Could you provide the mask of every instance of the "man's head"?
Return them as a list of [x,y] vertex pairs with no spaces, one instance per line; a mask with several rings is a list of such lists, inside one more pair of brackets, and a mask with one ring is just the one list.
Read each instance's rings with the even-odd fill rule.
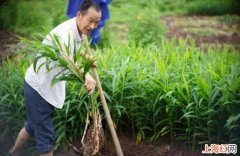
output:
[[90,34],[91,31],[97,27],[99,22],[100,22],[101,16],[101,9],[99,5],[100,4],[98,4],[92,0],[83,0],[79,8],[76,16],[77,24],[78,29],[79,33],[86,35]]

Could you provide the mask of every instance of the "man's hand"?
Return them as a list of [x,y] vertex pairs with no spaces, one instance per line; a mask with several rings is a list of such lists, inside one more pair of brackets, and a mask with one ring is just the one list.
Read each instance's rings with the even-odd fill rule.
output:
[[85,76],[85,80],[84,85],[86,89],[87,90],[89,95],[90,95],[94,92],[95,88],[96,82],[91,76],[88,72]]

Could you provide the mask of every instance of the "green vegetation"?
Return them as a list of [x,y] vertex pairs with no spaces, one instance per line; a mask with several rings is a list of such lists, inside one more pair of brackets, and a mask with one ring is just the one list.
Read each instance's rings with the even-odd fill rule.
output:
[[162,23],[158,22],[157,23],[159,17],[155,17],[150,18],[139,16],[136,19],[136,20],[137,21],[130,25],[129,32],[129,36],[132,41],[138,46],[139,45],[146,46],[147,44],[151,44],[160,42],[164,32],[165,32],[165,28],[164,28]]
[[239,8],[240,2],[237,0],[209,0],[211,1],[203,0],[198,0],[196,1],[192,1],[188,7],[187,10],[187,14],[191,14],[206,15],[216,15],[233,14],[240,14],[240,12]]
[[[205,0],[148,0],[115,0],[110,6],[110,19],[103,30],[102,40],[99,47],[95,47],[94,55],[97,59],[98,65],[98,70],[107,101],[113,120],[119,131],[130,131],[138,142],[150,137],[151,141],[154,142],[164,135],[170,136],[173,141],[181,140],[194,150],[197,146],[207,143],[240,143],[240,65],[240,54],[236,49],[229,47],[200,49],[193,43],[189,45],[186,40],[167,39],[163,37],[167,29],[158,18],[164,15],[184,15],[189,14],[226,15],[216,17],[221,23],[238,23],[239,16],[229,14],[240,14],[236,9],[238,2],[234,0],[209,1]],[[34,60],[33,47],[28,46],[18,52],[14,58],[3,60],[0,65],[0,124],[3,132],[0,137],[11,136],[14,140],[17,133],[24,123],[25,115],[25,109],[23,99],[23,84],[25,71]],[[0,5],[0,20],[4,21],[0,28],[16,32],[22,35],[29,37],[37,33],[45,34],[52,28],[67,18],[65,14],[68,1],[61,1],[55,0],[47,1],[47,6],[45,0],[35,0],[31,1],[23,0],[8,0],[8,5]],[[84,87],[73,82],[68,82],[66,102],[63,109],[55,111],[54,123],[57,134],[56,147],[64,146],[66,142],[78,140],[82,137],[88,109],[87,104],[93,99],[96,105],[101,105],[96,97],[90,98],[86,96]],[[107,133],[108,127],[103,120],[104,129]],[[103,119],[105,119],[101,106],[99,107]],[[27,51],[27,55],[23,56],[23,52]],[[206,32],[197,32],[205,35]]]
[[35,0],[28,1],[26,0],[8,0],[0,6],[0,20],[5,22],[1,22],[0,28],[3,29],[12,31],[16,32],[21,35],[27,36],[31,36],[34,33],[41,33],[45,34],[47,33],[55,26],[61,21],[67,19],[65,14],[64,14],[66,11],[67,1],[61,1],[55,0],[51,1],[41,0],[43,1]]
[[[158,39],[159,35],[163,35],[166,30],[164,24],[159,20],[156,19],[164,15],[184,15],[188,14],[190,15],[194,14],[199,15],[211,15],[240,14],[238,7],[240,5],[238,0],[176,0],[178,1],[172,0],[131,0],[131,2],[124,0],[119,0],[117,1],[113,1],[110,6],[110,20],[104,28],[112,32],[104,31],[103,29],[102,33],[107,33],[107,35],[103,35],[104,41],[101,45],[105,45],[109,42],[127,41],[130,38],[137,42],[150,42]],[[61,22],[67,19],[65,13],[67,9],[67,1],[60,1],[56,0],[48,1],[45,6],[46,0],[34,0],[30,1],[24,0],[8,0],[0,6],[0,20],[4,21],[0,26],[1,29],[9,30],[28,37],[36,33],[41,33],[45,35],[47,33],[55,26]],[[145,36],[146,40],[140,41],[138,36]],[[150,32],[146,29],[150,23],[151,25]],[[233,16],[229,16],[224,20],[228,21]],[[143,24],[143,28],[138,27]],[[138,38],[137,41],[132,38]]]
[[[186,142],[193,148],[199,144],[217,142],[215,143],[226,142],[236,143],[240,141],[239,130],[239,105],[240,72],[239,68],[240,62],[240,54],[235,51],[228,48],[222,49],[209,49],[207,53],[204,53],[194,45],[188,46],[183,39],[176,47],[176,40],[168,41],[162,39],[158,46],[150,45],[144,48],[133,45],[118,46],[114,45],[104,50],[96,50],[99,67],[99,73],[113,119],[120,130],[129,127],[132,132],[138,141],[143,140],[147,134],[151,136],[152,141],[156,141],[159,137],[168,134],[174,139],[178,139]],[[23,58],[19,57],[13,60],[8,60],[2,63],[2,70],[0,71],[1,83],[0,88],[1,106],[0,121],[2,125],[10,128],[12,130],[6,129],[6,133],[10,133],[14,130],[10,126],[16,127],[14,131],[22,126],[23,122],[24,107],[22,93],[23,76],[29,64],[29,58]],[[57,143],[62,143],[67,140],[73,140],[78,138],[82,135],[86,113],[87,99],[82,88],[75,83],[69,83],[66,103],[62,110],[56,110],[55,119],[58,136]]]
[[223,23],[226,24],[239,24],[240,22],[240,17],[236,15],[232,15],[232,16],[228,14],[223,16],[218,17],[218,20]]

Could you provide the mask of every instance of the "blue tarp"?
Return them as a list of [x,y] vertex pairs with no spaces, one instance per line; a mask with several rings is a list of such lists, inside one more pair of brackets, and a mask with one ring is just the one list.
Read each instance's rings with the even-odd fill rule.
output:
[[[97,28],[91,32],[92,40],[92,44],[96,44],[99,41],[100,37],[100,29],[105,25],[105,21],[110,18],[109,14],[108,5],[113,0],[95,0],[99,5],[100,3],[102,14],[102,16],[99,24]],[[69,0],[67,12],[67,15],[70,19],[71,18],[75,17],[78,9],[82,1],[83,0]]]

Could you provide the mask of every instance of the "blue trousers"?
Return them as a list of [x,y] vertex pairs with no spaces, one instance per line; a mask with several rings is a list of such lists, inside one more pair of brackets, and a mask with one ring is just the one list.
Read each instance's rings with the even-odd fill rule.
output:
[[34,136],[36,143],[36,149],[38,153],[43,154],[52,151],[54,142],[55,140],[55,134],[52,119],[53,118],[54,106],[48,103],[45,99],[40,96],[38,92],[33,89],[25,80],[24,82],[24,97],[26,108],[27,118],[25,123],[25,127],[27,131],[30,135]]

